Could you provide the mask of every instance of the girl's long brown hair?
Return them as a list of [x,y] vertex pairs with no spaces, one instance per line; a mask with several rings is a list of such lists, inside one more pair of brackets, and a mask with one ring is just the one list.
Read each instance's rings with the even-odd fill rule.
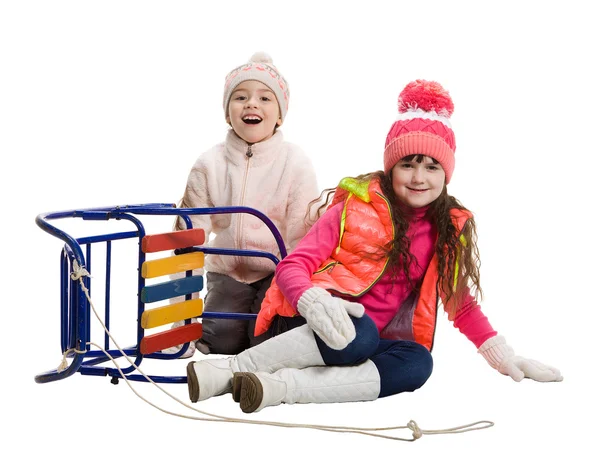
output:
[[[426,214],[436,227],[438,235],[435,247],[435,253],[439,259],[437,267],[438,276],[437,283],[437,290],[442,299],[443,304],[451,319],[455,317],[467,293],[473,292],[475,298],[481,299],[483,295],[480,284],[480,259],[478,250],[476,224],[471,216],[466,222],[461,232],[456,229],[450,213],[451,209],[467,210],[456,198],[448,194],[446,184],[438,198],[430,204]],[[411,264],[415,259],[410,252],[410,240],[407,235],[409,224],[409,217],[405,207],[397,199],[392,185],[391,172],[387,175],[382,171],[357,176],[358,181],[367,181],[377,177],[384,195],[390,203],[395,231],[395,237],[390,241],[384,254],[389,256],[388,266],[393,275],[404,274],[413,288],[418,289],[420,283],[411,283],[409,269]],[[311,212],[311,206],[324,200],[315,212],[320,215],[330,203],[335,189],[331,188],[323,191],[318,199],[312,201],[307,213]],[[454,276],[457,266],[459,275]],[[412,157],[406,157],[410,162]]]

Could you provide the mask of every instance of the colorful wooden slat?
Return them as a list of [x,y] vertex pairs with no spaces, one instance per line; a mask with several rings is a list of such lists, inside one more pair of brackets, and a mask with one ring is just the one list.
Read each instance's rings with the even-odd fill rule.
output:
[[141,273],[143,278],[152,278],[200,268],[204,266],[204,253],[199,252],[189,253],[147,261],[142,264],[142,269]]
[[162,332],[144,337],[140,343],[140,352],[144,355],[150,354],[161,350],[188,342],[192,342],[202,337],[202,323],[192,323],[187,325],[182,326]]
[[146,286],[141,290],[141,299],[143,303],[149,303],[172,298],[201,291],[203,288],[203,276],[192,276],[174,280],[154,285]]
[[141,318],[141,325],[144,329],[148,329],[194,317],[202,315],[203,309],[203,303],[202,299],[193,299],[182,302],[168,305],[144,311]]
[[200,245],[204,244],[205,238],[205,233],[203,229],[196,228],[192,229],[171,232],[167,233],[151,235],[146,235],[142,240],[142,252],[149,253],[170,250]]

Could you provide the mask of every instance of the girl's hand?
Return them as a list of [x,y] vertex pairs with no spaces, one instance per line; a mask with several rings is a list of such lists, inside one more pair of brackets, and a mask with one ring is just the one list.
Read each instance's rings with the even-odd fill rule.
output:
[[362,317],[364,313],[364,306],[358,303],[349,302],[331,295],[324,289],[317,287],[313,287],[304,292],[300,298],[297,307],[298,311],[306,320],[308,325],[319,337],[328,346],[333,349],[338,350],[344,349],[349,343],[353,341],[356,335],[355,328],[349,316]]
[[506,344],[504,337],[498,335],[489,339],[482,344],[478,351],[485,358],[489,365],[501,373],[509,376],[515,381],[519,382],[526,377],[541,382],[554,382],[562,381],[563,377],[558,369],[541,363],[535,360],[523,358],[515,355],[514,350],[510,346]]

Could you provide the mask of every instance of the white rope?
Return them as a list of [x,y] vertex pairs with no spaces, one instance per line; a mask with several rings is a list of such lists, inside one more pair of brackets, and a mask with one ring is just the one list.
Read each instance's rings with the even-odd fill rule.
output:
[[[86,276],[90,276],[88,271],[77,262],[77,260],[73,260],[73,271],[70,276],[73,281],[80,280],[82,286],[86,293],[86,296],[91,304],[87,290],[83,284],[82,277]],[[85,354],[87,350],[79,350],[75,348],[71,348],[64,352],[62,359],[59,365],[56,369],[59,373],[67,369],[68,367],[67,356],[72,353]]]
[[[182,401],[167,391],[148,376],[126,355],[102,321],[93,304],[88,290],[83,281],[83,276],[89,276],[88,272],[75,261],[73,261],[73,272],[70,277],[74,280],[78,280],[97,319],[118,350],[130,364],[134,368],[149,382],[175,401],[187,408],[206,417],[202,417],[177,413],[164,409],[145,398],[134,388],[113,357],[97,343],[89,342],[87,344],[94,346],[103,352],[113,363],[128,386],[137,397],[156,409],[166,414],[188,419],[202,421],[246,424],[290,428],[301,428],[340,433],[352,433],[399,441],[413,442],[425,435],[448,434],[455,434],[484,429],[492,427],[495,423],[485,420],[479,421],[456,427],[438,430],[422,430],[414,420],[410,420],[406,426],[398,426],[371,428],[307,424],[302,424],[234,418],[205,412]],[[412,439],[381,434],[376,432],[399,430],[406,429],[412,431]],[[63,362],[66,362],[66,354],[72,351],[80,353],[83,352],[72,349],[63,355]]]
[[[90,276],[89,272],[75,260],[73,260],[73,271],[71,274],[71,279],[75,281],[79,280],[84,276]],[[83,284],[82,280],[81,282],[82,286],[86,293],[86,297],[88,297],[88,302],[90,299],[87,290]]]
[[67,356],[72,352],[80,354],[85,354],[87,350],[83,350],[83,351],[73,348],[68,350],[63,353],[63,357],[61,362],[57,368],[57,372],[62,372],[68,368]]

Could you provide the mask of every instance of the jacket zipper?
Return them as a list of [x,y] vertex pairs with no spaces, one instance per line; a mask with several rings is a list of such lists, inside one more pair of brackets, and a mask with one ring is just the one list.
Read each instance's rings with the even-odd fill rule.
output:
[[[252,149],[252,145],[248,145],[246,153],[247,161],[246,159],[246,164],[240,197],[240,201],[239,205],[244,207],[245,201],[245,195],[247,180],[249,169],[250,159],[253,155]],[[240,213],[238,214],[237,233],[237,248],[241,250],[242,233],[242,218],[244,214]]]
[[336,261],[332,261],[319,269],[312,274],[314,274],[323,273],[321,272],[328,271],[329,274],[330,273],[334,266],[337,265],[338,262]]
[[[438,314],[439,306],[441,306],[437,303],[439,302],[440,298],[437,287],[437,281],[436,284],[436,294],[435,309],[435,313],[433,325],[433,331],[431,339],[431,345],[429,351],[432,352],[434,344],[435,337],[436,331]],[[419,302],[417,300],[417,306]]]

